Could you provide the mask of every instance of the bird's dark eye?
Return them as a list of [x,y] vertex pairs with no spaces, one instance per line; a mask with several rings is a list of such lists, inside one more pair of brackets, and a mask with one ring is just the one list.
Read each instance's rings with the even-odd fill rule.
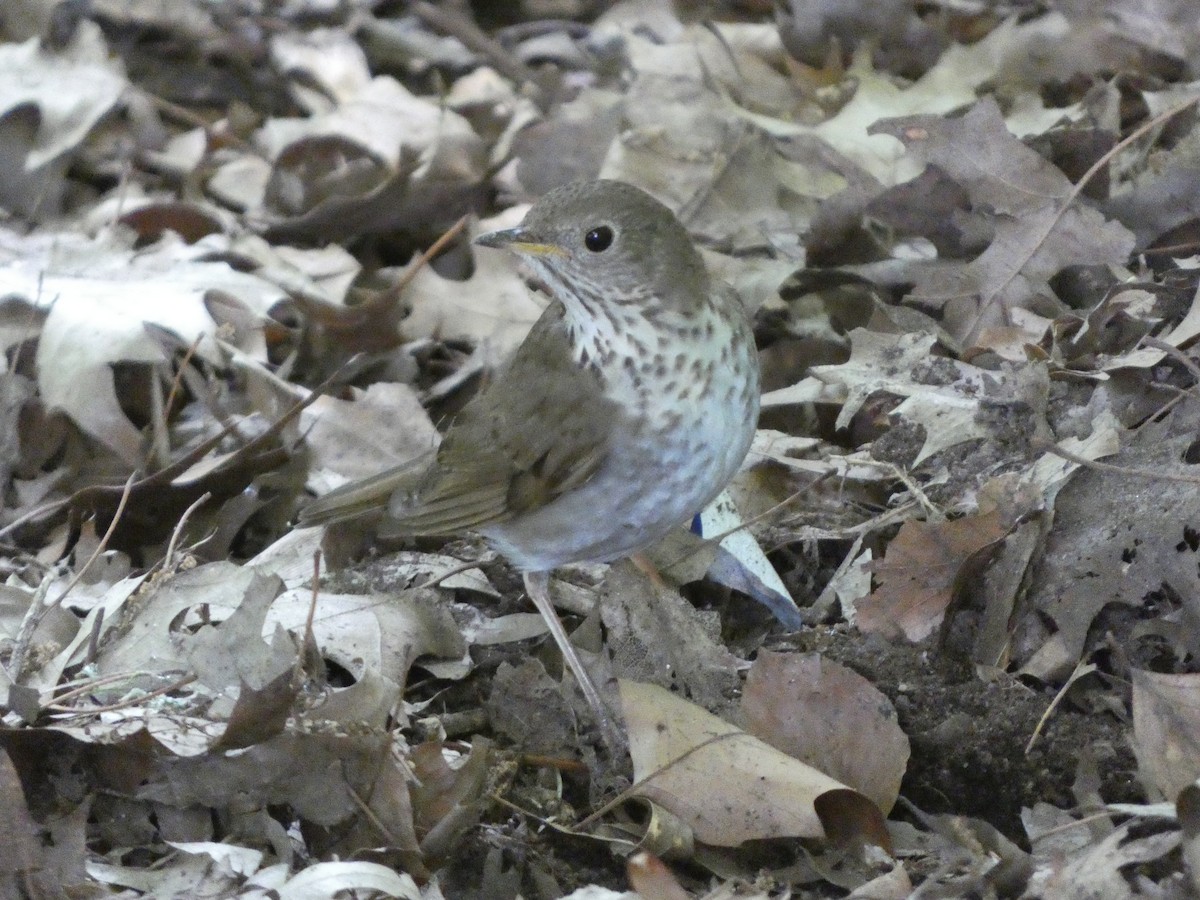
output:
[[611,245],[614,236],[611,228],[607,226],[599,226],[590,230],[585,236],[584,242],[585,246],[589,251],[598,253],[604,251]]

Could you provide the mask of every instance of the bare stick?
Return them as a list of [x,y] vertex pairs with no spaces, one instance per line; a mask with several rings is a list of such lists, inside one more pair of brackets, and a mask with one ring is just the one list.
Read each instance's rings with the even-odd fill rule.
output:
[[1128,476],[1195,485],[1200,485],[1200,476],[1192,476],[1153,470],[1120,466],[1087,459],[1050,442],[1034,441],[1033,446],[1084,467],[1099,471]]
[[211,498],[211,492],[206,492],[198,498],[185,510],[172,534],[163,562],[163,569],[168,571],[171,567],[178,540],[188,520],[193,512]]
[[106,548],[123,514],[137,476],[136,472],[131,474],[127,480],[115,513],[106,532],[90,557],[56,598],[49,602],[42,602],[43,593],[40,588],[23,620],[15,642],[10,662],[10,677],[14,683],[20,683],[34,632],[49,610],[59,605],[62,601],[79,582]]

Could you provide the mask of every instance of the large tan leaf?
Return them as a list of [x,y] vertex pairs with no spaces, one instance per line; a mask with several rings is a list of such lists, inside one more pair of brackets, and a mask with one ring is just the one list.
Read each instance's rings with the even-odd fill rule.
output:
[[[119,235],[92,240],[66,232],[27,237],[0,254],[0,296],[23,300],[30,310],[48,310],[36,353],[38,385],[44,405],[64,412],[83,430],[135,466],[142,457],[142,435],[121,406],[112,367],[117,364],[163,364],[163,347],[146,328],[150,324],[176,336],[185,345],[196,345],[196,355],[216,365],[224,361],[215,341],[219,326],[209,309],[208,298],[220,293],[241,310],[249,322],[261,323],[268,309],[284,295],[280,289],[259,278],[205,258],[205,249],[166,239],[150,249],[134,252]],[[243,350],[262,355],[261,330],[256,327]]]
[[658,686],[622,680],[619,686],[634,767],[635,793],[665,808],[690,825],[699,841],[718,846],[736,846],[748,840],[784,837],[859,839],[886,846],[890,843],[881,811],[866,797]]

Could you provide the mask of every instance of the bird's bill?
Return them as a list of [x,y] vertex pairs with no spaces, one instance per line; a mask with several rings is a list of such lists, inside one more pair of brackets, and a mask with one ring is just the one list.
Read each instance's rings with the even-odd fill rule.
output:
[[523,227],[519,227],[486,233],[476,238],[474,243],[483,246],[497,248],[506,248],[526,255],[543,257],[548,256],[567,256],[565,249],[556,244],[540,242],[532,239],[532,235]]

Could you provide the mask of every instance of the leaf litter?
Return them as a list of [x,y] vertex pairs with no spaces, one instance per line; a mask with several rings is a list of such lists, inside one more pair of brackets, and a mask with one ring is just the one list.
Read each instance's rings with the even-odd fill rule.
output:
[[[811,3],[534,2],[511,4],[257,4],[10,1],[0,25],[0,336],[7,358],[1,381],[0,791],[9,814],[0,851],[3,896],[486,897],[620,896],[631,885],[644,897],[1191,896],[1200,890],[1200,650],[1197,408],[1200,269],[1196,264],[1197,12],[1184,0],[1143,7],[1098,0],[1064,6]],[[565,567],[552,584],[582,654],[622,703],[631,756],[607,756],[509,566],[471,534],[375,548],[368,529],[292,529],[305,499],[432,450],[441,430],[511,354],[547,299],[509,257],[473,252],[470,236],[518,221],[525,204],[565,180],[600,176],[637,183],[671,206],[753,314],[767,391],[755,447],[719,511],[653,549],[654,580],[628,564]]]

